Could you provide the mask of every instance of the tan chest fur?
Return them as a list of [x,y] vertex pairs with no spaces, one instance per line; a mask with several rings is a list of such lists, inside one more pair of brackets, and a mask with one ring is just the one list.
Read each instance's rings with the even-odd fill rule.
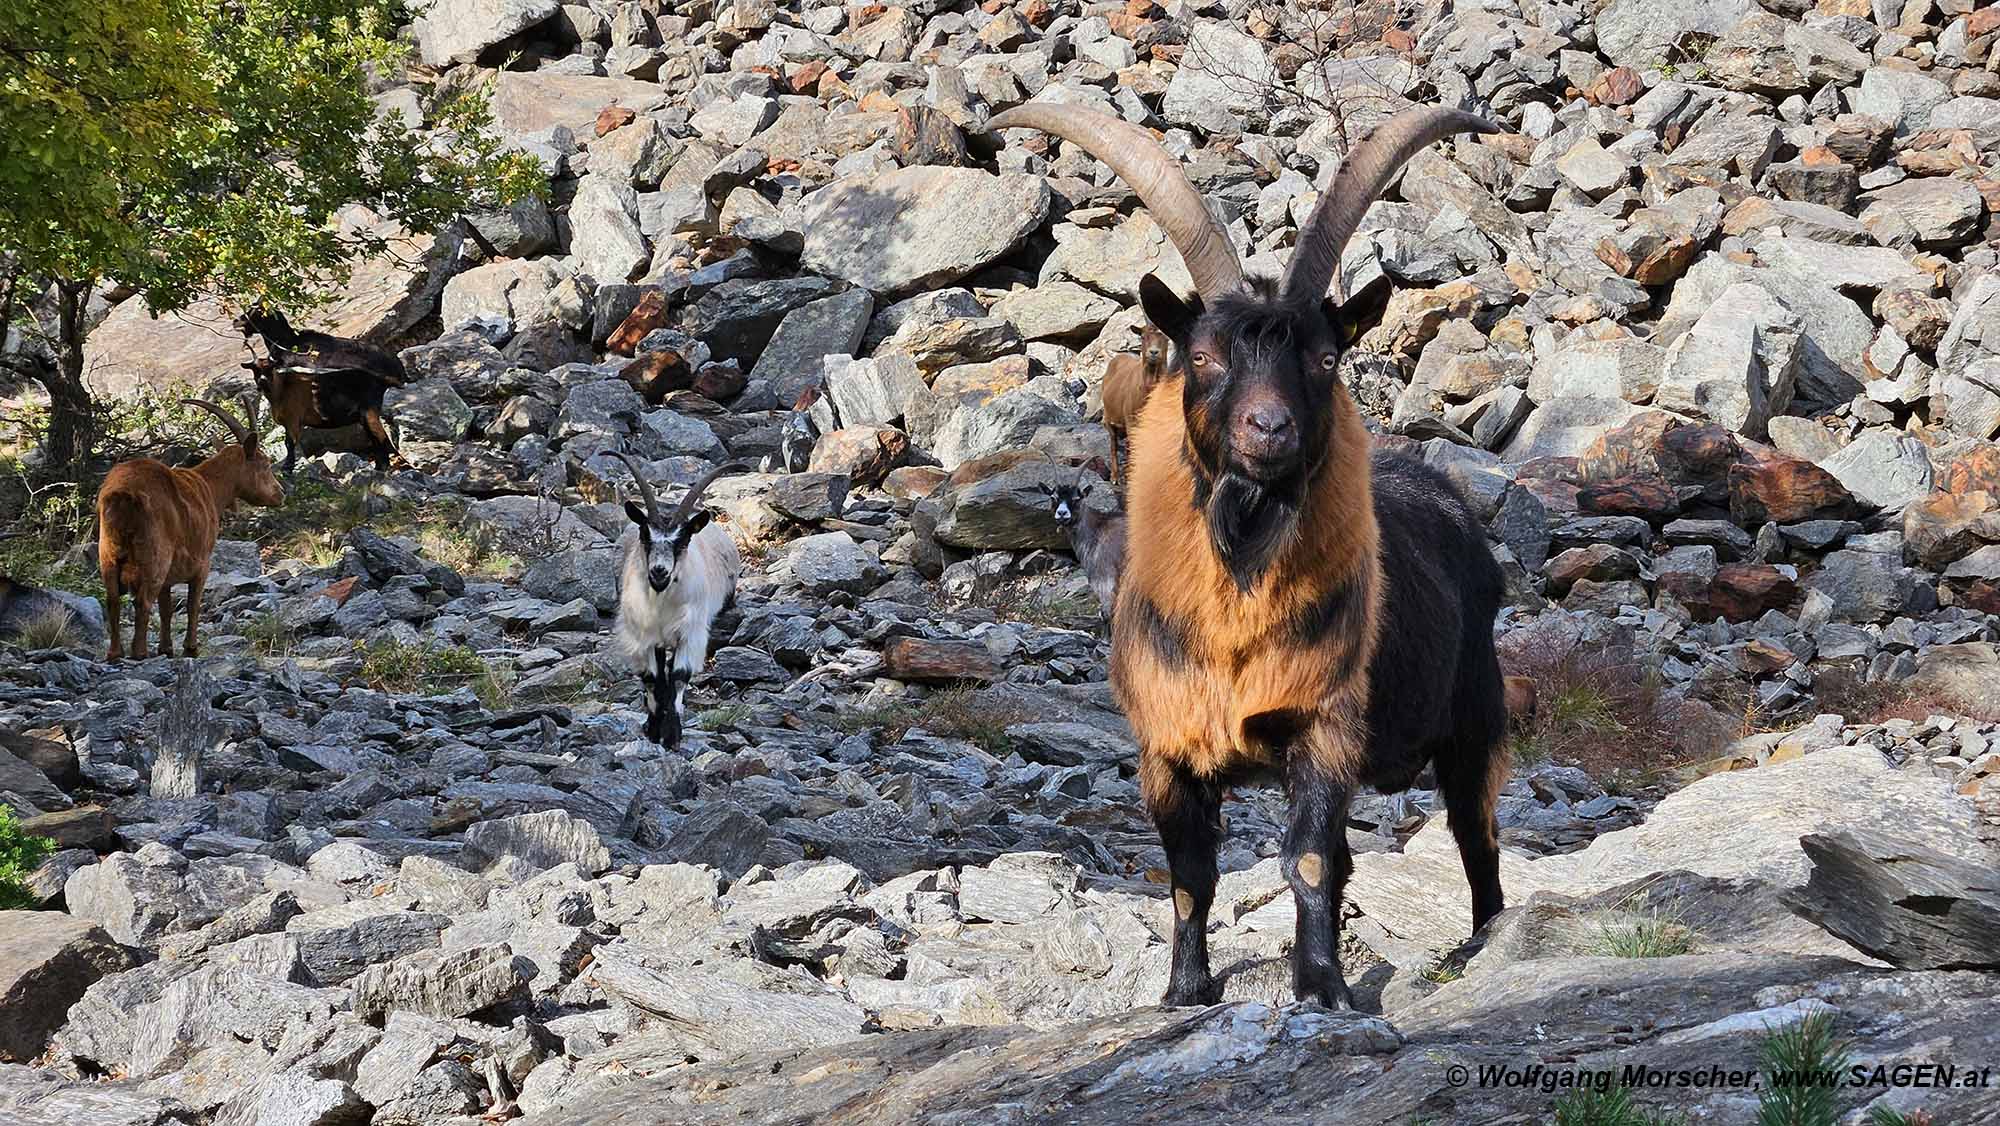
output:
[[[1288,711],[1317,715],[1359,707],[1367,698],[1367,664],[1374,647],[1379,591],[1379,544],[1369,490],[1369,438],[1346,394],[1338,391],[1328,455],[1298,521],[1297,533],[1251,590],[1240,591],[1213,549],[1203,514],[1194,505],[1195,480],[1182,452],[1186,437],[1180,378],[1163,381],[1133,426],[1128,553],[1115,620],[1112,672],[1114,687],[1146,755],[1174,759],[1201,774],[1222,774],[1265,763],[1271,751],[1245,735],[1245,721],[1262,713]],[[1296,627],[1327,589],[1350,583],[1360,601],[1357,630],[1302,637]],[[1155,634],[1174,638],[1163,648]]]

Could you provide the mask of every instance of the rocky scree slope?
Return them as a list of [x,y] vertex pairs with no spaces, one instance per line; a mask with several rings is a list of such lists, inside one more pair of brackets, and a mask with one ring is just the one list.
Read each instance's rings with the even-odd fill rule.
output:
[[[328,311],[330,328],[398,344],[416,381],[391,402],[413,470],[378,478],[338,442],[306,472],[375,516],[421,511],[518,565],[453,568],[433,540],[343,526],[310,558],[232,539],[217,548],[200,678],[160,661],[110,667],[77,650],[13,651],[0,670],[0,794],[64,847],[32,880],[58,912],[0,914],[0,1051],[0,1111],[37,1120],[218,1123],[952,1120],[998,1113],[1121,1122],[1184,1113],[1392,1122],[1545,1116],[1551,1095],[1451,1086],[1451,1062],[1750,1063],[1764,1032],[1825,1012],[1867,1061],[1991,1059],[1992,930],[1913,923],[1889,895],[1825,895],[1825,886],[1924,886],[1950,921],[1989,911],[2000,685],[2000,253],[1995,247],[1996,10],[1963,3],[1452,5],[1357,17],[1342,59],[1306,68],[1295,27],[1266,7],[1069,4],[784,7],[440,3],[410,28],[418,60],[379,100],[415,116],[434,98],[490,81],[501,129],[548,168],[554,196],[410,245],[415,266],[369,264]],[[1103,167],[1045,138],[980,136],[987,115],[1030,99],[1092,106],[1159,129],[1257,265],[1277,266],[1341,145],[1404,94],[1485,111],[1516,132],[1426,153],[1364,224],[1341,265],[1349,289],[1386,274],[1399,293],[1345,376],[1392,443],[1446,469],[1483,513],[1513,586],[1499,636],[1514,667],[1546,679],[1642,671],[1654,731],[1570,726],[1705,779],[1666,798],[1624,776],[1527,758],[1501,800],[1512,910],[1467,962],[1463,882],[1429,792],[1357,806],[1346,954],[1374,1016],[1288,1006],[1289,898],[1274,862],[1282,799],[1254,791],[1233,799],[1215,946],[1229,1002],[1208,1012],[1160,1012],[1168,915],[1087,595],[1036,490],[1107,454],[1094,395],[1109,355],[1137,344],[1136,281],[1181,269],[1159,230]],[[673,492],[723,458],[778,462],[786,409],[810,386],[817,439],[804,470],[726,478],[710,501],[752,555],[681,756],[638,741],[636,687],[596,657],[615,599],[624,451]],[[232,387],[238,352],[124,304],[98,309],[96,378],[112,393],[203,372]],[[1984,1093],[1853,1090],[1840,1099],[1975,1121]],[[1753,1094],[1705,1089],[1669,1107],[1745,1121]],[[1909,717],[1856,710],[1899,692],[1921,704]]]

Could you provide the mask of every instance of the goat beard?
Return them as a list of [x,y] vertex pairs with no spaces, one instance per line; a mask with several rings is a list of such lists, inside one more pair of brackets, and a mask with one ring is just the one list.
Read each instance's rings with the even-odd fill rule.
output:
[[1227,470],[1208,484],[1204,500],[1209,534],[1218,556],[1242,593],[1249,591],[1269,567],[1297,538],[1301,504],[1296,490],[1276,487]]

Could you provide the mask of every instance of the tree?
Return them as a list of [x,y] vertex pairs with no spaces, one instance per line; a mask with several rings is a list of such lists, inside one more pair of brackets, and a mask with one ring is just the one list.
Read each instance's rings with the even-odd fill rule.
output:
[[469,208],[504,204],[547,188],[537,164],[494,139],[483,93],[462,93],[432,107],[427,131],[393,113],[379,119],[368,89],[372,76],[395,73],[406,52],[393,38],[393,0],[38,0],[0,6],[0,340],[37,298],[51,303],[42,345],[5,357],[42,383],[52,400],[45,454],[52,469],[78,470],[95,443],[94,405],[84,380],[83,342],[91,296],[110,283],[130,288],[156,313],[182,308],[206,292],[297,307],[344,277],[354,258],[386,250],[386,232],[336,229],[333,217],[357,202],[417,233],[434,232]]

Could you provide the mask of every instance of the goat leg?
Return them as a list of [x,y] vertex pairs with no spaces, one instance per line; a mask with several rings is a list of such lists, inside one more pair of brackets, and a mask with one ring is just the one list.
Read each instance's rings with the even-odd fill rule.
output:
[[287,421],[284,426],[286,453],[284,465],[284,472],[289,479],[294,475],[298,449],[301,444],[302,437],[295,422]]
[[371,407],[364,414],[364,425],[372,440],[374,461],[377,471],[387,471],[390,467],[390,461],[394,448],[390,442],[379,408]]
[[672,690],[668,674],[669,663],[663,646],[653,646],[650,670],[641,673],[647,712],[645,735],[648,740],[657,744],[662,741],[662,704]]
[[1286,781],[1290,796],[1290,820],[1282,851],[1284,872],[1296,898],[1296,927],[1292,958],[1295,997],[1334,1009],[1352,1008],[1352,998],[1339,961],[1338,937],[1341,901],[1354,865],[1344,832],[1352,789],[1326,772],[1302,746],[1289,755]]
[[1507,773],[1506,749],[1497,736],[1498,723],[1489,726],[1492,735],[1439,753],[1434,761],[1451,828],[1458,847],[1472,897],[1473,928],[1476,933],[1505,906],[1500,879],[1495,806]]
[[1162,1003],[1171,1006],[1206,1005],[1220,1000],[1220,986],[1210,974],[1206,937],[1207,923],[1217,881],[1217,852],[1222,834],[1219,792],[1215,786],[1178,767],[1142,754],[1141,771],[1142,789],[1169,863],[1174,911],[1174,941],[1169,983]]
[[183,651],[185,656],[192,658],[199,656],[198,627],[206,576],[205,574],[197,574],[189,580],[186,611],[187,623]]
[[170,657],[174,656],[172,641],[172,622],[175,606],[171,582],[162,586],[158,602],[159,624],[159,652],[161,656]]
[[148,632],[151,627],[152,604],[146,597],[143,589],[134,589],[132,593],[134,620],[130,653],[134,661],[145,661],[149,655]]
[[103,572],[103,583],[106,593],[106,617],[108,637],[107,663],[122,660],[124,653],[124,645],[121,633],[122,592],[115,568],[106,568]]

